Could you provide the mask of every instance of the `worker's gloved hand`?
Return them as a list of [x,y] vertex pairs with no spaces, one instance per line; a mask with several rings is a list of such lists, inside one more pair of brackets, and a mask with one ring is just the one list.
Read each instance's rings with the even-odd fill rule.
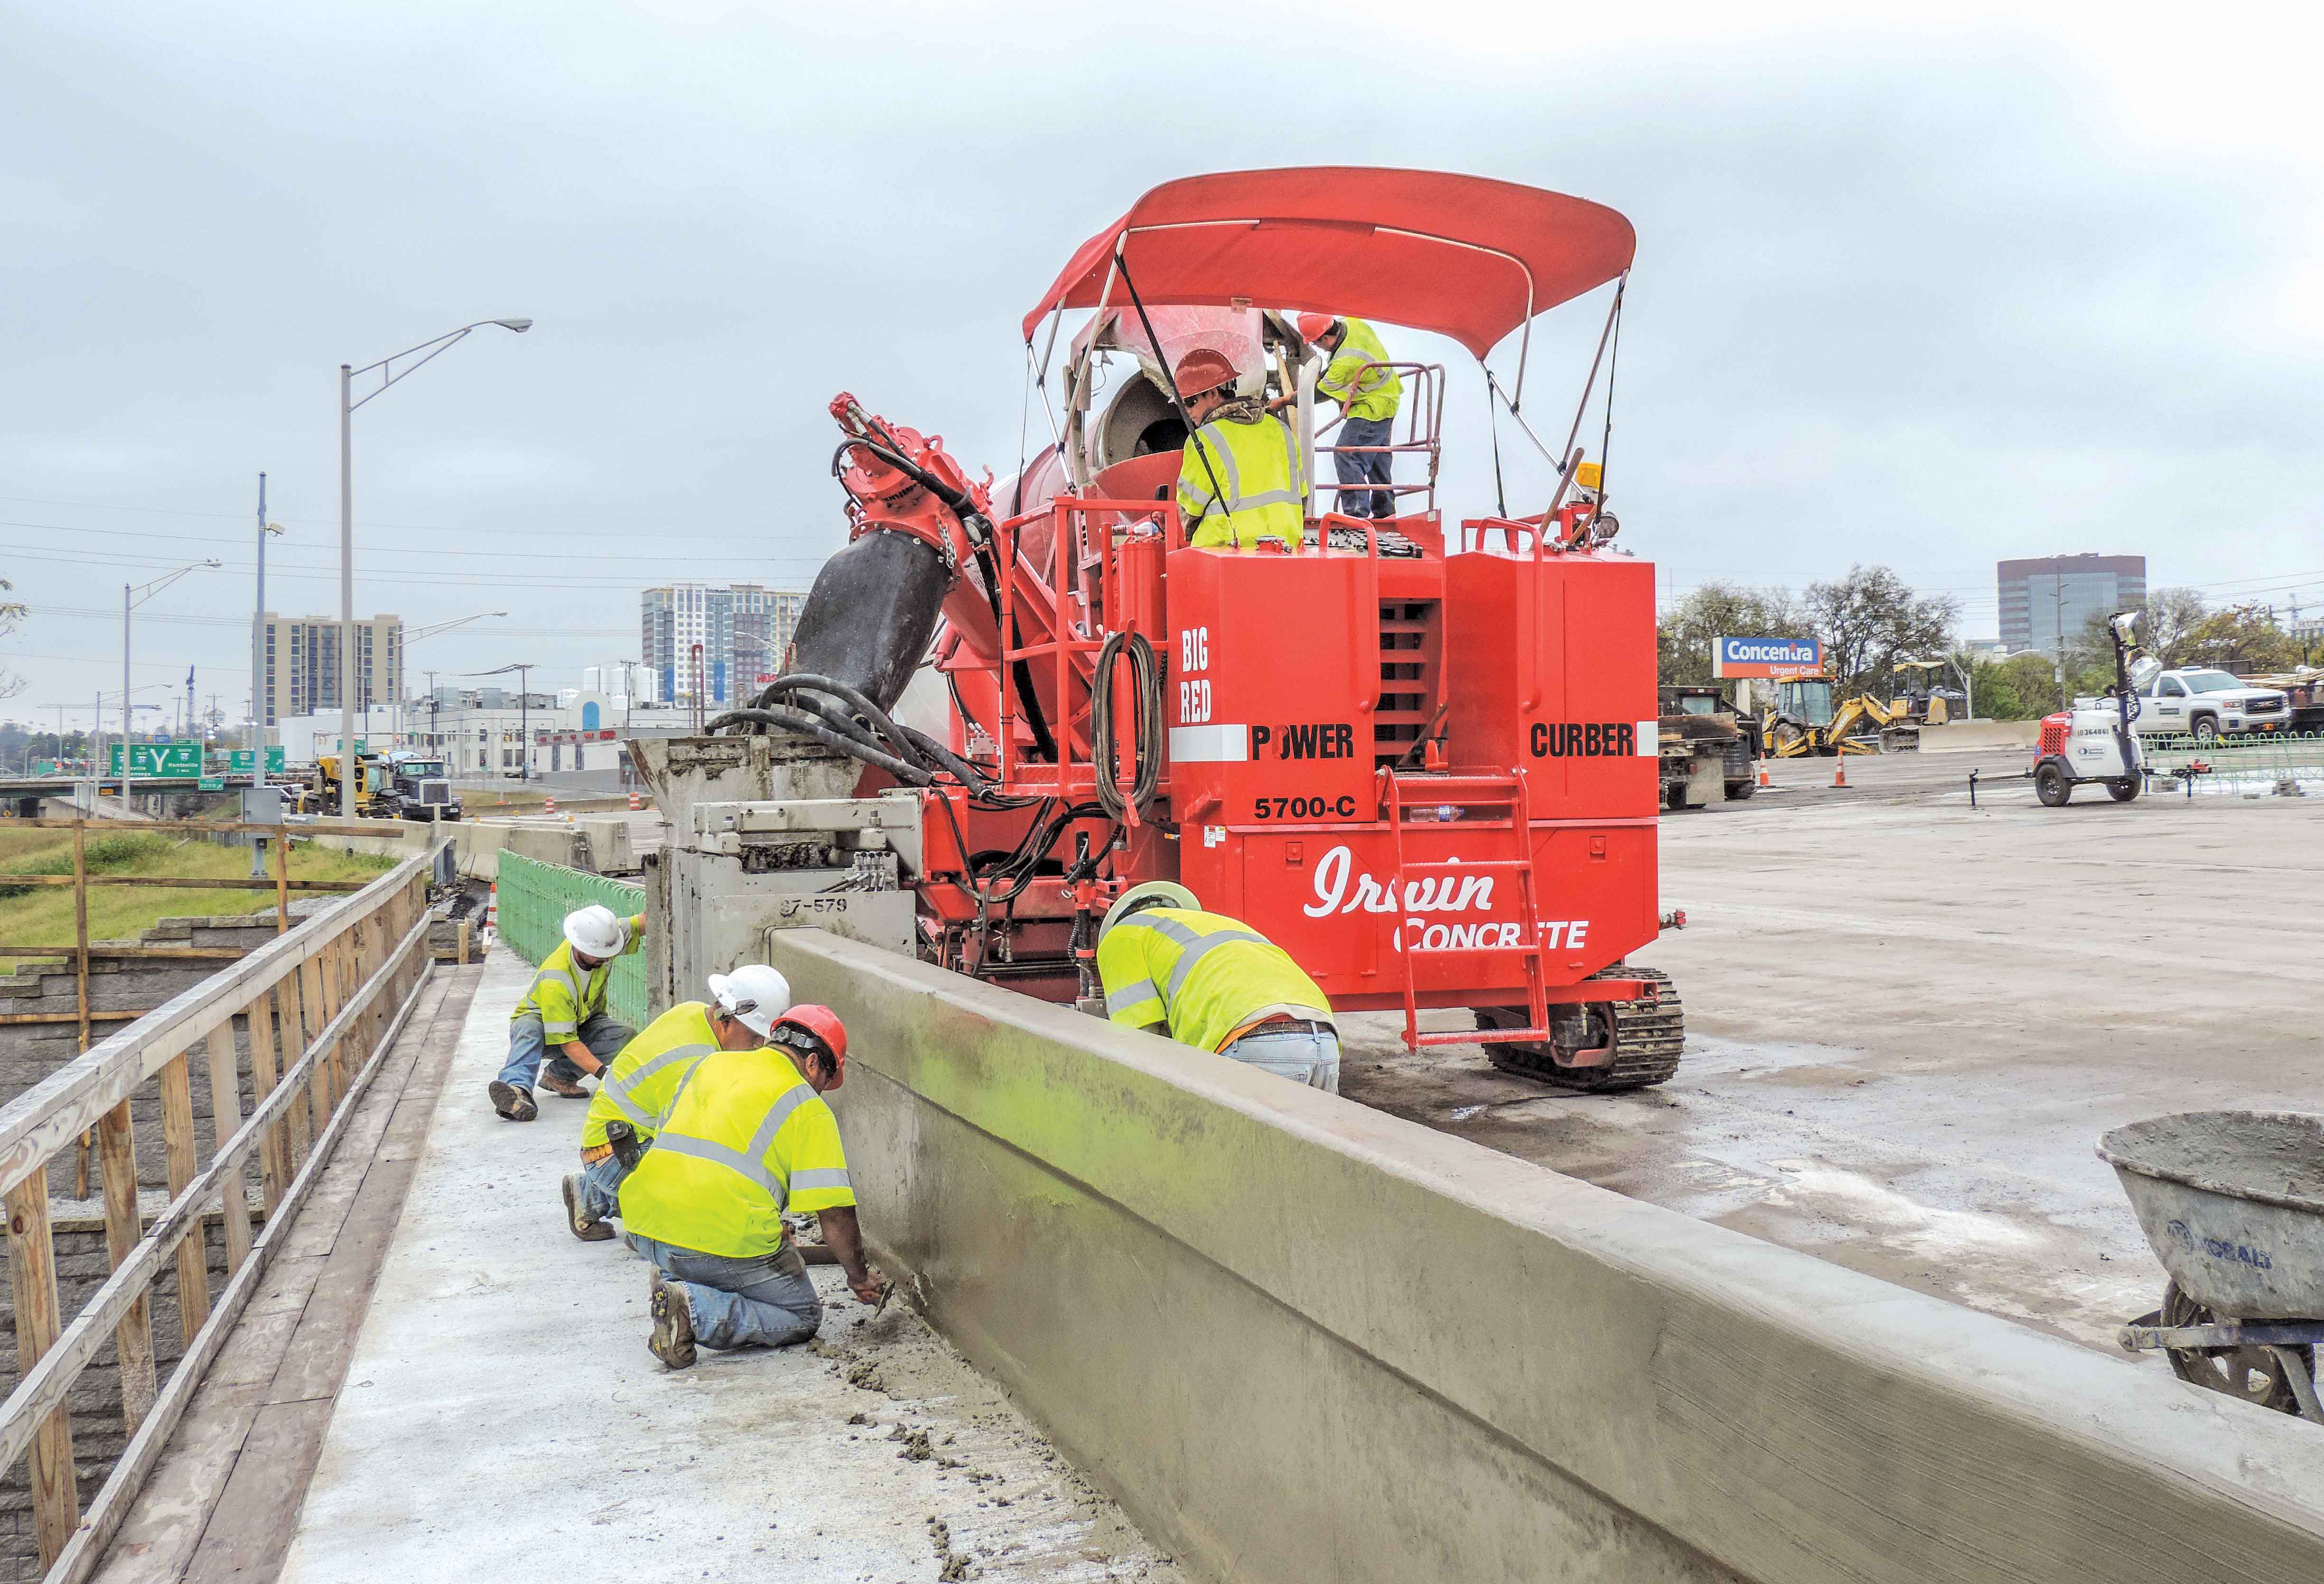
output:
[[889,1281],[875,1268],[867,1266],[862,1279],[849,1278],[850,1291],[859,1301],[867,1304],[878,1304],[882,1302],[890,1288]]

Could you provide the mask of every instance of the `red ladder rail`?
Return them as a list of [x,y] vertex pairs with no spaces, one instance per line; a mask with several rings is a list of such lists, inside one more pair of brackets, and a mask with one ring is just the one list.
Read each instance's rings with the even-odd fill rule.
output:
[[[1430,778],[1427,786],[1441,797],[1459,796],[1472,803],[1505,802],[1510,814],[1507,828],[1516,851],[1511,858],[1414,864],[1406,859],[1403,778],[1388,769],[1380,772],[1396,867],[1395,896],[1406,898],[1413,879],[1503,874],[1515,880],[1519,900],[1519,943],[1510,945],[1426,948],[1398,935],[1398,956],[1403,969],[1406,1048],[1458,1043],[1540,1042],[1548,1040],[1545,956],[1532,861],[1529,790],[1523,769],[1513,769],[1507,776]],[[1527,1027],[1511,1029],[1421,1033],[1417,1027],[1416,956],[1456,953],[1476,955],[1517,954],[1523,965],[1526,986]],[[1470,827],[1481,833],[1488,826]]]

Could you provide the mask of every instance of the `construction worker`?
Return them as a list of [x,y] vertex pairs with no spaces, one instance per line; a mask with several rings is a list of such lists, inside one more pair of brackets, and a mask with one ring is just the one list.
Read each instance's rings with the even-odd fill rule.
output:
[[[1395,495],[1388,487],[1392,482],[1392,453],[1383,448],[1392,444],[1393,420],[1400,407],[1402,386],[1375,331],[1361,319],[1311,313],[1299,316],[1296,327],[1310,344],[1324,349],[1329,360],[1316,384],[1317,392],[1341,404],[1344,414],[1336,439],[1333,460],[1340,484],[1334,509],[1342,515],[1383,520],[1396,514]],[[1382,486],[1377,489],[1348,488],[1366,484]]]
[[1236,369],[1222,352],[1200,347],[1185,355],[1174,372],[1179,391],[1195,427],[1185,444],[1176,493],[1178,505],[1190,528],[1188,543],[1194,548],[1255,548],[1262,538],[1278,539],[1289,548],[1299,548],[1305,538],[1304,472],[1290,429],[1268,412],[1259,399],[1235,395]]
[[589,1093],[577,1081],[585,1075],[601,1073],[637,1031],[604,1011],[611,960],[640,950],[644,939],[642,914],[623,920],[602,905],[590,905],[567,915],[563,923],[564,942],[541,962],[526,994],[512,1013],[508,1060],[499,1076],[487,1086],[492,1103],[503,1120],[531,1121],[538,1114],[531,1091],[536,1083],[567,1098],[586,1099]]
[[1338,1093],[1340,1050],[1333,1017],[1323,993],[1286,953],[1236,919],[1202,911],[1194,892],[1175,882],[1157,880],[1133,886],[1111,905],[1101,927],[1097,961],[1110,1020],[1212,1051],[1331,1092]]
[[661,1114],[695,1064],[714,1050],[754,1050],[767,1045],[776,1019],[791,1008],[791,995],[786,977],[769,965],[746,963],[728,974],[709,974],[706,983],[712,1000],[680,1002],[660,1016],[620,1051],[592,1099],[582,1129],[581,1172],[563,1178],[562,1190],[569,1227],[584,1241],[609,1240],[614,1234],[606,1220],[618,1214],[618,1190],[651,1143]]
[[787,1237],[783,1213],[813,1211],[854,1296],[869,1304],[883,1297],[885,1282],[864,1260],[853,1193],[835,1119],[821,1095],[844,1084],[847,1034],[828,1007],[794,1006],[774,1022],[767,1047],[706,1054],[687,1073],[659,1117],[654,1145],[621,1187],[618,1210],[630,1247],[652,1264],[650,1350],[670,1368],[686,1368],[695,1361],[696,1343],[715,1349],[789,1345],[815,1335],[823,1310],[801,1256]]

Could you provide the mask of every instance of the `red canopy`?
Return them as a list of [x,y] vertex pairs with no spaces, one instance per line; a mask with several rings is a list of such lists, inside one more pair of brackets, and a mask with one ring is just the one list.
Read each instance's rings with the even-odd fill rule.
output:
[[[1352,167],[1315,167],[1222,173],[1178,180],[1147,192],[1122,218],[1085,243],[1023,322],[1029,343],[1041,318],[1055,309],[1098,306],[1118,244],[1140,297],[1148,306],[1254,304],[1266,308],[1347,314],[1446,334],[1480,357],[1531,317],[1618,277],[1634,258],[1636,233],[1620,213],[1587,200],[1494,180],[1436,172]],[[1108,300],[1126,307],[1129,294],[1117,280]]]

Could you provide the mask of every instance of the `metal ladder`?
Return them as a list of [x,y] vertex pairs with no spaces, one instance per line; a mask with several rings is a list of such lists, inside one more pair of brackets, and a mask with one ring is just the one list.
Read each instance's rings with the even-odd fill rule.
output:
[[[1434,1045],[1549,1041],[1543,935],[1534,885],[1528,786],[1522,768],[1502,775],[1429,776],[1420,787],[1431,803],[1480,806],[1506,804],[1514,857],[1452,862],[1408,863],[1405,851],[1405,778],[1384,768],[1382,795],[1391,834],[1396,870],[1394,890],[1399,911],[1407,913],[1408,887],[1416,878],[1503,876],[1515,882],[1519,902],[1519,944],[1425,948],[1416,942],[1402,942],[1398,953],[1403,970],[1406,1048],[1414,1050]],[[1524,965],[1528,1027],[1510,1029],[1419,1032],[1416,957],[1424,954],[1447,955],[1460,953],[1518,956]],[[1467,828],[1481,834],[1491,827],[1481,822]]]

